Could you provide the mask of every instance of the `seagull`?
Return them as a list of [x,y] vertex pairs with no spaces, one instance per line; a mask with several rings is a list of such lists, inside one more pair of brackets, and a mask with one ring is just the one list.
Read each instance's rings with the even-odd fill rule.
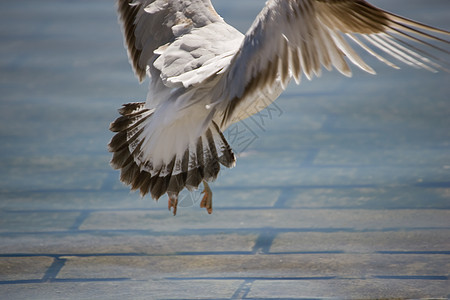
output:
[[376,73],[356,52],[367,52],[389,66],[397,69],[399,63],[435,72],[440,69],[447,71],[444,66],[445,62],[429,53],[430,49],[449,54],[440,44],[447,45],[449,41],[439,36],[450,32],[423,24],[380,9],[362,0],[268,0],[247,32],[243,34],[223,20],[215,10],[210,0],[117,0],[118,13],[130,62],[139,81],[149,78],[149,89],[146,101],[124,104],[119,110],[120,116],[109,127],[115,134],[107,147],[113,154],[110,166],[120,170],[120,180],[134,190],[139,190],[142,197],[148,193],[156,200],[167,193],[169,210],[176,214],[179,193],[185,188],[193,190],[203,183],[205,192],[200,205],[212,214],[212,191],[207,183],[216,179],[222,165],[228,168],[235,166],[236,158],[223,133],[230,125],[257,113],[275,100],[293,78],[298,85],[303,75],[309,80],[320,76],[323,68],[330,70],[335,69],[346,76],[351,77],[350,63],[371,74]]

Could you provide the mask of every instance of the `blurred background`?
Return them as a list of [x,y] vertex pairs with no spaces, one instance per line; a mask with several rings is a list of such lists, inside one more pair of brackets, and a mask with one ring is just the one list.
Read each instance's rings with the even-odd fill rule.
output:
[[[128,196],[128,190],[118,182],[118,172],[109,168],[110,155],[105,148],[112,135],[107,128],[117,115],[116,110],[124,103],[146,99],[147,81],[139,85],[128,63],[113,1],[40,1],[38,6],[34,1],[1,2],[0,109],[1,124],[0,133],[0,194],[2,205],[19,205],[18,197],[46,200],[51,195],[76,191],[117,192],[120,196]],[[270,117],[249,119],[226,135],[240,157],[234,170],[223,172],[214,186],[255,185],[263,183],[268,185],[351,184],[411,184],[419,181],[448,182],[450,169],[449,153],[450,133],[449,74],[443,72],[435,74],[403,66],[400,71],[390,69],[368,57],[378,74],[374,77],[354,69],[354,78],[346,78],[335,72],[324,72],[322,78],[308,82],[305,78],[300,86],[292,84],[277,102]],[[438,27],[448,28],[448,2],[436,0],[425,4],[421,1],[372,1],[376,5]],[[241,1],[217,1],[213,4],[225,20],[245,32],[265,2],[253,0]],[[300,165],[310,155],[314,155],[315,168]],[[390,168],[394,166],[402,166],[393,173]],[[217,197],[216,204],[228,201]],[[68,200],[56,200],[56,205]],[[29,193],[41,192],[38,197]],[[239,140],[234,134],[240,131]],[[140,198],[137,193],[130,198]]]

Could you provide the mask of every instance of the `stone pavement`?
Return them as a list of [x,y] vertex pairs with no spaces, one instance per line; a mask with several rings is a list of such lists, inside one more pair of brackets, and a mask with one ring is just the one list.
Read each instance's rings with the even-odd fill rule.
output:
[[[144,97],[146,88],[136,84],[126,60],[111,1],[63,2],[47,0],[35,7],[34,2],[0,4],[1,29],[17,23],[18,11],[24,10],[23,26],[11,33],[2,33],[8,47],[0,47],[0,85],[2,92],[0,107],[0,299],[302,299],[449,298],[450,240],[450,75],[409,69],[391,70],[371,61],[380,75],[375,77],[356,71],[353,79],[344,78],[335,73],[323,74],[322,78],[290,87],[276,103],[267,110],[230,128],[225,135],[239,155],[236,168],[222,171],[217,181],[211,185],[214,193],[214,211],[211,216],[199,207],[200,192],[184,193],[176,218],[167,209],[166,197],[157,202],[130,192],[118,182],[118,173],[110,168],[106,145],[111,135],[106,129],[121,103]],[[449,28],[447,12],[431,4],[432,18],[424,21]]]
[[[110,192],[106,191],[38,192],[10,195],[3,202],[1,217],[0,291],[5,299],[247,299],[280,298],[293,299],[334,297],[345,298],[414,298],[423,297],[444,298],[449,295],[448,277],[450,248],[449,237],[448,185],[430,184],[399,187],[360,185],[261,187],[224,187],[215,189],[216,206],[212,216],[196,207],[180,209],[179,215],[174,217],[164,208],[149,201],[139,200],[123,191]],[[413,205],[398,200],[410,197],[423,204]],[[380,199],[393,202],[378,208]]]

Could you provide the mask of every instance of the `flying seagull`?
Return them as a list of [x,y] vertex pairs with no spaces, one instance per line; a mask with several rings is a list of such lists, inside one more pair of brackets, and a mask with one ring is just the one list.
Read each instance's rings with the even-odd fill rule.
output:
[[121,170],[120,180],[135,190],[139,189],[142,196],[150,193],[155,200],[168,193],[168,208],[176,214],[179,191],[196,189],[203,181],[205,194],[200,205],[212,213],[212,193],[207,183],[217,178],[221,165],[230,168],[235,165],[236,158],[222,132],[232,124],[258,112],[277,98],[292,78],[299,84],[303,74],[307,78],[319,77],[323,66],[329,71],[334,68],[346,76],[351,76],[350,63],[369,73],[375,74],[374,70],[360,58],[354,48],[372,55],[382,62],[394,68],[398,62],[435,72],[446,64],[425,51],[435,48],[448,55],[450,52],[429,42],[434,40],[445,45],[450,42],[434,34],[450,35],[450,32],[413,21],[375,7],[363,0],[269,0],[245,35],[226,23],[215,11],[210,0],[118,0],[118,10],[130,62],[139,80],[150,78],[149,91],[145,102],[124,104],[118,112],[122,115],[110,125],[110,130],[116,133],[109,143],[109,151],[113,153],[111,164],[113,168]]

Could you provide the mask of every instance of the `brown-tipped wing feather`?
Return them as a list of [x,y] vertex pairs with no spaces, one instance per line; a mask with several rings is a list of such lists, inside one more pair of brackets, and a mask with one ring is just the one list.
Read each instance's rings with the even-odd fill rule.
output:
[[[449,32],[401,17],[378,8],[363,0],[269,0],[266,5],[246,34],[243,42],[217,86],[218,91],[225,91],[217,99],[217,104],[223,112],[221,124],[226,125],[243,118],[242,107],[248,107],[248,101],[255,102],[262,91],[269,92],[280,85],[284,88],[292,77],[299,83],[303,73],[309,79],[320,75],[322,66],[331,71],[333,67],[346,76],[351,76],[349,61],[363,70],[372,74],[376,73],[358,54],[354,48],[360,48],[374,56],[379,60],[394,68],[399,68],[385,57],[389,57],[413,67],[422,68],[434,72],[438,69],[448,70],[432,60],[438,60],[426,50],[434,49],[446,54],[450,53],[442,48],[450,42],[433,34],[449,35]],[[426,39],[437,41],[440,46],[429,43]]]

